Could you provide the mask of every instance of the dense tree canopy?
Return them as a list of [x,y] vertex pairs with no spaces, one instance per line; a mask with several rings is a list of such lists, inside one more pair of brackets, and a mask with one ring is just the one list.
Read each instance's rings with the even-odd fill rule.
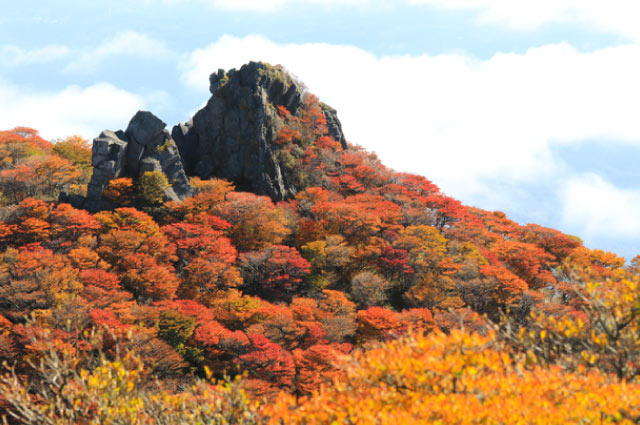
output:
[[[232,181],[191,179],[196,195],[181,202],[162,203],[161,192],[171,184],[164,175],[146,174],[136,183],[126,178],[111,180],[103,195],[114,208],[93,214],[57,201],[61,193],[85,194],[91,158],[85,141],[74,136],[53,144],[42,139],[34,129],[21,128],[0,132],[0,357],[10,368],[0,380],[0,409],[19,423],[194,423],[225,419],[231,423],[638,423],[640,362],[640,260],[628,263],[614,254],[584,247],[578,238],[536,225],[521,226],[500,213],[464,206],[423,177],[391,171],[372,154],[352,145],[347,150],[329,136],[319,102],[310,95],[298,116],[279,108],[283,124],[278,130],[277,153],[302,188],[292,199],[276,203],[267,197],[235,191]],[[227,377],[242,379],[226,386],[206,382]]]

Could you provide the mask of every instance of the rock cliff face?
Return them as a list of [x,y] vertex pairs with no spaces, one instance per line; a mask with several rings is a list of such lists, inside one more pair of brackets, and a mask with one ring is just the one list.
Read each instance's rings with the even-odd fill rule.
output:
[[[294,114],[302,103],[303,88],[280,69],[259,63],[251,63],[238,70],[231,70],[226,74],[222,69],[210,76],[210,89],[212,96],[205,107],[193,117],[192,127],[185,136],[194,139],[191,143],[180,141],[178,145],[186,167],[201,178],[219,177],[234,181],[238,189],[268,195],[277,200],[281,200],[295,194],[295,188],[286,181],[274,150],[279,118],[276,107],[282,105]],[[195,162],[187,159],[195,157]]]
[[[269,196],[275,200],[283,200],[293,196],[300,189],[288,178],[289,174],[279,160],[276,140],[283,121],[277,107],[283,107],[294,116],[299,115],[304,103],[304,86],[281,68],[262,63],[252,62],[236,70],[220,70],[210,76],[210,89],[212,96],[204,108],[197,112],[191,121],[175,126],[169,135],[165,123],[149,112],[140,111],[132,119],[125,132],[104,131],[93,143],[93,162],[94,172],[89,187],[87,201],[89,208],[96,209],[106,186],[111,179],[125,177],[136,179],[146,171],[163,171],[172,186],[165,191],[165,200],[180,200],[193,194],[187,176],[197,176],[205,179],[217,177],[233,181],[238,189]],[[336,111],[322,103],[322,112],[326,119],[327,135],[338,141],[346,148],[346,143]]]
[[343,133],[341,123],[337,116],[337,111],[328,105],[323,103],[322,102],[321,107],[324,115],[327,122],[328,135],[332,138],[340,143],[345,150],[347,147],[347,142]]

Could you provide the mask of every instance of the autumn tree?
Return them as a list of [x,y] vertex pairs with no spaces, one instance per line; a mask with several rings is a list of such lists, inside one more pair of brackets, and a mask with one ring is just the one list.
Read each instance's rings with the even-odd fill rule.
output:
[[303,257],[309,261],[312,267],[312,271],[307,280],[313,286],[320,289],[323,289],[337,286],[347,276],[351,273],[351,269],[356,267],[353,263],[355,259],[356,249],[348,244],[341,235],[328,235],[322,240],[312,241],[301,247],[301,253]]
[[234,266],[237,256],[237,251],[228,238],[222,236],[222,232],[201,224],[192,224],[183,222],[169,225],[162,227],[162,231],[176,247],[178,260],[176,266],[182,280],[179,289],[180,296],[209,303],[219,290],[240,286],[242,279],[239,272]]
[[123,178],[113,179],[109,181],[103,192],[102,196],[106,199],[114,203],[123,207],[131,207],[135,202],[135,187],[132,179],[124,176]]
[[273,343],[267,338],[261,335],[255,334],[247,335],[249,342],[249,351],[245,354],[240,355],[237,359],[236,362],[241,369],[248,372],[255,388],[262,394],[268,394],[274,390],[285,389],[291,389],[295,375],[295,363],[292,355],[277,344]]
[[303,277],[310,272],[310,265],[298,252],[295,248],[279,245],[275,245],[260,251],[256,251],[240,254],[240,265],[244,279],[243,290],[249,293],[259,295],[267,299],[286,299],[291,297],[293,293],[299,292]]
[[79,168],[66,159],[57,155],[31,156],[13,167],[0,171],[0,189],[10,202],[16,203],[25,198],[35,196],[50,200],[57,199],[63,190],[69,189],[73,192],[81,192],[81,187],[87,180]]
[[53,145],[49,142],[41,138],[37,130],[25,127],[18,127],[5,131],[0,131],[0,156],[2,159],[0,163],[0,169],[11,168],[28,158],[32,156],[40,156],[48,154],[51,152]]
[[32,312],[51,308],[79,294],[82,289],[82,284],[78,278],[78,271],[71,266],[65,257],[50,250],[36,244],[17,250],[10,248],[5,251],[2,266],[0,293],[3,301],[0,305],[4,314],[13,320],[19,321]]
[[354,301],[362,308],[367,308],[375,306],[382,306],[388,302],[388,292],[391,286],[390,282],[386,281],[380,276],[370,271],[364,271],[355,275],[352,279],[350,293]]
[[607,373],[614,373],[619,379],[632,380],[639,376],[640,341],[638,337],[640,326],[639,292],[640,280],[637,276],[630,279],[618,279],[605,282],[592,282],[581,288],[577,287],[575,295],[584,301],[574,308],[553,308],[548,305],[541,305],[534,309],[524,326],[506,317],[503,330],[507,338],[521,347],[536,354],[539,362],[546,365],[554,363],[571,370],[581,367],[598,368]]
[[331,385],[333,380],[340,376],[342,372],[340,368],[343,357],[349,352],[349,344],[318,344],[303,350],[302,349],[294,351],[293,355],[297,372],[295,380],[295,386],[297,394],[310,396],[323,385]]
[[87,170],[91,168],[91,159],[92,153],[91,148],[87,140],[77,135],[75,135],[56,142],[52,149],[56,154],[70,161],[74,165],[84,170]]
[[175,259],[175,247],[160,230],[159,226],[146,214],[131,208],[120,208],[112,212],[98,213],[96,217],[102,226],[97,251],[101,258],[111,265],[112,270],[120,275],[124,286],[131,291],[141,300],[171,299],[175,296],[179,283],[172,263]]
[[229,234],[237,247],[242,251],[262,249],[270,245],[278,245],[290,232],[286,216],[283,209],[277,206],[267,197],[254,195],[250,193],[233,192],[226,195],[226,201],[217,205],[213,210],[215,214],[232,224]]

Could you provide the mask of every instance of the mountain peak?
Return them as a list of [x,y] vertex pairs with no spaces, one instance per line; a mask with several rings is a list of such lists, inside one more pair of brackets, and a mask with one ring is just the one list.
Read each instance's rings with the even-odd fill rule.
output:
[[259,62],[251,62],[239,68],[226,71],[220,69],[209,77],[211,97],[205,106],[188,122],[174,126],[170,134],[165,128],[166,124],[149,112],[139,111],[132,119],[126,131],[104,131],[93,143],[93,175],[88,193],[89,209],[99,209],[103,191],[111,179],[127,177],[137,180],[145,171],[163,171],[171,185],[165,192],[165,200],[181,200],[193,193],[186,176],[195,176],[205,179],[216,177],[232,181],[238,189],[268,196],[277,201],[290,198],[306,187],[296,168],[306,148],[312,145],[318,137],[329,137],[345,150],[346,142],[336,111],[307,92],[306,87],[282,67]]

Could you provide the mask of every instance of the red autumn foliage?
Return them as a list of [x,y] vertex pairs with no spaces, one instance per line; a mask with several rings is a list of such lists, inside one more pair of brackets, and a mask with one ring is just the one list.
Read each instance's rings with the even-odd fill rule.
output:
[[243,289],[249,293],[254,293],[270,299],[286,298],[297,291],[303,277],[310,273],[310,263],[302,257],[295,248],[281,245],[275,245],[260,251],[244,253],[240,256],[240,264],[244,279]]
[[[103,345],[109,355],[119,343],[143,356],[145,364],[145,379],[158,378],[177,389],[191,378],[184,373],[185,368],[201,375],[206,365],[219,377],[246,373],[249,390],[260,395],[274,396],[280,389],[306,397],[341,376],[341,358],[355,347],[360,351],[407,334],[462,328],[480,331],[505,314],[522,315],[535,306],[550,314],[564,314],[586,322],[583,282],[632,279],[640,273],[613,254],[585,248],[578,239],[538,225],[521,226],[502,213],[467,207],[449,197],[424,177],[391,171],[375,155],[353,145],[346,149],[329,135],[323,109],[316,97],[308,96],[299,112],[280,106],[276,152],[288,179],[301,186],[294,198],[277,204],[267,197],[235,191],[231,181],[191,179],[197,195],[182,202],[171,202],[141,211],[131,206],[138,205],[132,179],[112,179],[104,195],[121,208],[94,214],[52,201],[57,193],[83,184],[88,150],[81,139],[70,139],[55,147],[27,128],[0,133],[0,174],[5,205],[0,228],[0,358],[40,356],[49,337],[58,348],[79,349],[82,332],[104,327],[109,333]],[[38,325],[22,326],[30,313]]]

